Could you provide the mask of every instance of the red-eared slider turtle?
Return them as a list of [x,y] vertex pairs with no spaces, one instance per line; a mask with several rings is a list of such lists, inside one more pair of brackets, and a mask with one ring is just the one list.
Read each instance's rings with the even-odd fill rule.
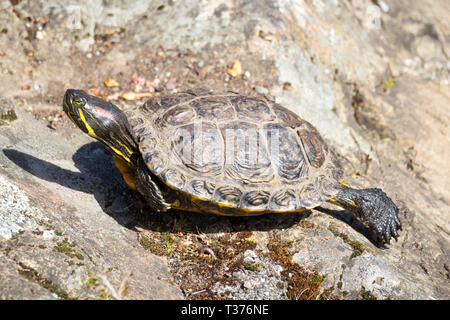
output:
[[294,113],[274,102],[228,92],[219,94],[203,88],[152,98],[140,107],[124,112],[113,104],[79,90],[69,89],[64,96],[63,107],[70,119],[83,131],[101,142],[112,151],[116,165],[129,186],[138,191],[156,211],[175,209],[235,216],[249,216],[270,213],[298,212],[315,207],[326,201],[339,205],[352,213],[367,227],[373,230],[379,238],[389,242],[391,236],[397,238],[401,224],[398,217],[398,208],[382,190],[377,188],[356,190],[343,183],[341,169],[335,157],[314,127]]

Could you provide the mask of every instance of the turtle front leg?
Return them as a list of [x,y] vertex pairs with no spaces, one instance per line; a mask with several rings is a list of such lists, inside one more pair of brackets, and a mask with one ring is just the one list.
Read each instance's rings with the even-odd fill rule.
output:
[[374,231],[379,238],[383,238],[388,243],[390,242],[390,238],[393,237],[397,240],[398,234],[397,230],[401,229],[401,223],[398,216],[399,211],[397,207],[394,203],[381,189],[375,188],[358,190],[342,185],[340,191],[333,197],[329,201],[342,207],[349,211],[364,225]]
[[136,190],[141,194],[149,205],[156,211],[166,211],[171,208],[164,198],[163,193],[155,182],[151,178],[147,168],[142,162],[142,158],[138,160],[137,167],[126,162],[117,156],[114,155],[114,162],[116,166],[121,173],[125,182],[131,189]]
[[137,162],[136,179],[136,188],[139,192],[153,209],[158,212],[165,211],[171,209],[171,204],[166,199],[167,195],[167,191],[158,186],[158,184],[153,180],[149,171],[142,159],[143,158],[139,158]]

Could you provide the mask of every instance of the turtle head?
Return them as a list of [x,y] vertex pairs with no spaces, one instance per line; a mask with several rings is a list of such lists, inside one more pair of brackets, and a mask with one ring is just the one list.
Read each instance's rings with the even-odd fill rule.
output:
[[63,106],[63,110],[74,123],[83,131],[104,144],[117,156],[129,163],[133,163],[139,151],[130,133],[129,126],[126,116],[118,107],[111,103],[94,96],[88,94],[82,90],[68,89],[64,95]]

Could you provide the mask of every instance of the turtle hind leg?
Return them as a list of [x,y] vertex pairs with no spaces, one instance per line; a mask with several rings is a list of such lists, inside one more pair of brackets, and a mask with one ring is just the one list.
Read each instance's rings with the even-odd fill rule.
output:
[[361,223],[375,232],[378,237],[389,243],[392,236],[397,240],[398,234],[397,230],[401,229],[401,223],[398,216],[399,211],[397,207],[394,203],[381,189],[375,188],[358,190],[342,185],[340,191],[329,201],[338,205],[351,212]]

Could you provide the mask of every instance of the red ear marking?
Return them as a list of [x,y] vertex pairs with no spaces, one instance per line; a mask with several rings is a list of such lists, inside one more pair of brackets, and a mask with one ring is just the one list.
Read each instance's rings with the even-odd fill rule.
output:
[[108,111],[107,111],[104,109],[100,107],[95,107],[95,106],[91,108],[94,110],[100,115],[105,118],[112,119],[112,114]]

